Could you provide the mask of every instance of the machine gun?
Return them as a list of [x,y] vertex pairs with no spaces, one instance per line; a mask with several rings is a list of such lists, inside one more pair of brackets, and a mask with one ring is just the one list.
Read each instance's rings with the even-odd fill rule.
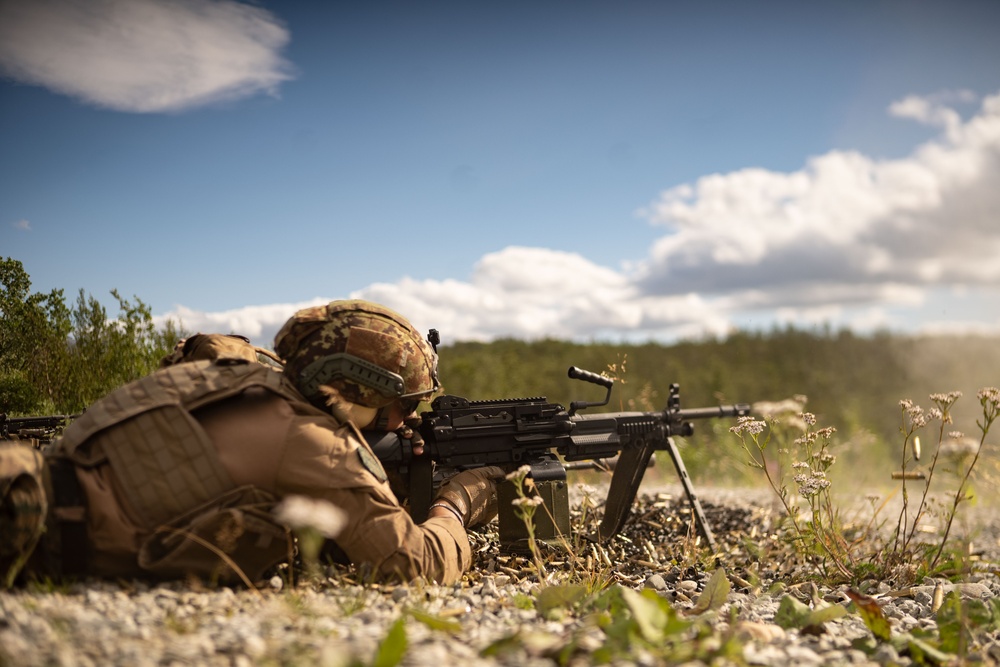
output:
[[[550,542],[569,535],[569,507],[566,469],[582,467],[577,462],[597,462],[616,457],[604,513],[594,540],[603,544],[623,528],[645,472],[655,451],[669,452],[694,513],[697,527],[711,548],[715,547],[714,537],[673,438],[693,434],[693,419],[748,416],[751,406],[744,404],[688,409],[681,409],[679,384],[671,384],[666,408],[662,411],[577,414],[582,409],[608,405],[614,380],[571,366],[567,376],[607,388],[607,394],[601,402],[573,401],[569,410],[542,397],[533,398],[471,401],[451,394],[436,397],[415,428],[424,445],[422,456],[413,455],[412,442],[395,433],[365,433],[369,443],[386,468],[409,479],[410,512],[416,522],[425,520],[437,485],[460,470],[493,465],[512,472],[525,464],[547,511],[535,513],[535,537]],[[498,485],[500,543],[509,550],[520,550],[528,536],[523,520],[515,514],[511,501],[517,497],[513,482],[505,481]]]
[[4,413],[0,413],[0,440],[18,439],[27,441],[37,445],[49,444],[55,436],[60,434],[69,423],[80,416],[79,414],[23,417],[9,417]]

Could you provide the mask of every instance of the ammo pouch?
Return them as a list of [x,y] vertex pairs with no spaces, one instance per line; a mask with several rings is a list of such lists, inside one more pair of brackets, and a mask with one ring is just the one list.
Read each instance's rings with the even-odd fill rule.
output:
[[289,558],[292,546],[287,531],[271,519],[270,510],[276,500],[271,494],[247,485],[232,490],[159,527],[140,547],[138,557],[139,566],[154,576],[174,579],[194,574],[206,580],[230,583],[242,580],[248,584],[258,581],[268,569]]
[[49,508],[45,480],[46,474],[43,456],[39,451],[24,443],[0,441],[0,591],[10,587],[33,553],[45,530],[46,518]]

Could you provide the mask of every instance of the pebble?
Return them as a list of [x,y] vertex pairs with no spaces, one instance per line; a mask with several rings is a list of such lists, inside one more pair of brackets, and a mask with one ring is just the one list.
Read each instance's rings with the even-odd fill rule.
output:
[[[345,664],[353,659],[368,663],[391,625],[409,605],[461,624],[460,642],[448,631],[429,627],[411,618],[406,623],[409,646],[406,664],[453,664],[462,660],[491,665],[552,664],[524,649],[481,659],[479,650],[521,628],[540,633],[533,642],[567,637],[574,630],[581,632],[583,622],[569,615],[560,619],[542,618],[538,612],[513,604],[522,587],[504,578],[486,576],[477,583],[458,587],[400,586],[383,589],[355,587],[309,589],[264,587],[261,591],[187,590],[180,583],[148,590],[106,582],[91,582],[91,589],[75,594],[16,591],[0,593],[0,663],[20,666],[112,664],[150,665],[196,664],[233,666],[262,664]],[[773,622],[779,602],[770,596],[730,592],[724,619],[735,612],[745,662],[750,665],[910,665],[915,663],[886,643],[869,655],[854,648],[853,641],[871,636],[856,613],[826,624],[820,637],[804,636],[796,629],[783,629]],[[922,586],[906,595],[879,599],[895,633],[934,624],[930,598]],[[1000,591],[996,581],[954,587],[964,596],[995,598]],[[672,589],[662,574],[646,576],[643,586],[662,594]],[[980,664],[996,664],[1000,646],[994,640],[979,656]],[[700,582],[682,578],[675,587],[693,594]],[[600,633],[580,644],[600,646]]]
[[[390,626],[410,605],[460,623],[466,648],[447,631],[433,629],[411,619],[406,624],[409,646],[406,664],[453,664],[464,661],[498,665],[551,664],[523,650],[480,659],[479,650],[523,627],[551,640],[582,632],[584,621],[567,614],[565,618],[544,618],[536,611],[513,604],[522,589],[509,579],[483,577],[481,582],[460,587],[406,586],[367,591],[363,609],[353,611],[361,589],[329,587],[316,590],[264,588],[260,591],[210,591],[187,596],[182,584],[146,590],[95,580],[83,594],[0,592],[0,665],[169,665],[173,664],[254,665],[263,663],[342,664],[349,658],[368,662]],[[728,602],[739,619],[735,631],[742,641],[744,661],[751,665],[913,665],[890,645],[882,645],[870,656],[852,647],[852,641],[870,636],[861,619],[854,614],[825,624],[823,636],[803,637],[797,629],[784,630],[773,622],[779,602],[767,595],[754,596],[732,592]],[[920,626],[920,618],[933,617],[928,607],[931,597],[883,597],[883,610],[897,632]],[[994,598],[1000,591],[996,581],[957,588],[965,595]],[[662,593],[669,588],[665,576],[654,574],[645,578],[645,587]],[[995,664],[996,642],[979,657],[982,664]],[[693,593],[698,581],[684,578],[676,587]],[[587,641],[599,646],[599,633]]]
[[678,582],[677,589],[687,595],[691,595],[697,592],[699,585],[697,581],[689,580],[685,580]]
[[646,578],[644,585],[645,588],[651,588],[657,591],[663,591],[667,590],[667,584],[663,576],[659,574],[654,574]]
[[[18,590],[0,592],[0,665],[37,666],[137,665],[143,667],[193,664],[224,667],[249,667],[260,664],[311,664],[338,667],[356,662],[370,665],[390,626],[404,616],[408,650],[403,665],[477,664],[534,667],[557,664],[547,656],[572,639],[578,648],[592,651],[601,646],[604,636],[592,619],[568,613],[554,619],[524,605],[540,590],[537,581],[510,571],[472,572],[462,584],[450,586],[419,584],[388,586],[288,584],[278,575],[265,581],[259,590],[193,587],[182,582],[158,584],[88,580],[52,591]],[[761,566],[759,584],[733,586],[722,608],[713,612],[716,623],[732,625],[747,665],[781,666],[804,665],[915,666],[914,661],[887,643],[866,654],[854,643],[872,636],[856,612],[825,624],[819,636],[780,627],[774,620],[784,595],[794,593],[808,601],[813,597],[844,604],[843,588],[797,586]],[[937,584],[968,599],[995,601],[1000,589],[995,570],[961,583],[928,580],[901,592],[882,582],[870,581],[860,587],[877,596],[895,634],[921,628],[936,632],[936,617],[931,608]],[[621,585],[654,591],[682,613],[692,608],[712,571],[669,564],[661,568],[621,569]],[[991,666],[1000,662],[1000,634],[995,629],[986,644],[976,648],[970,662]],[[521,640],[512,650],[481,657],[482,649],[517,632]],[[639,651],[628,664],[659,664],[655,656]],[[424,625],[410,610],[437,617],[437,625]],[[456,622],[462,628],[456,633],[447,628]]]

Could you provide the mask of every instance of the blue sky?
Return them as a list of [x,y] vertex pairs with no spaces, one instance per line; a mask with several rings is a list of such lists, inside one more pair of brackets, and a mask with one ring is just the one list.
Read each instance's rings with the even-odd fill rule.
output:
[[2,0],[0,9],[0,254],[23,261],[37,291],[83,289],[114,308],[110,289],[144,300],[159,318],[174,317],[189,331],[236,331],[266,345],[294,309],[337,298],[368,297],[400,310],[420,328],[438,327],[445,341],[502,337],[664,341],[786,323],[914,332],[1000,331],[1000,2],[532,2],[322,3],[299,1],[239,3],[228,0]]

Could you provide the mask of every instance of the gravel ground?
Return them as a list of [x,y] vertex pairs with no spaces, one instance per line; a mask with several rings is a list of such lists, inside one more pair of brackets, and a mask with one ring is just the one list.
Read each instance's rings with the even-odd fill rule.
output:
[[[378,586],[354,584],[350,571],[339,571],[323,582],[289,586],[277,575],[256,589],[208,589],[195,582],[166,583],[86,581],[45,590],[37,587],[0,594],[0,665],[149,665],[368,665],[396,622],[401,619],[407,643],[402,665],[458,664],[515,665],[589,664],[607,636],[588,613],[574,613],[571,605],[555,606],[556,615],[534,603],[542,586],[527,560],[497,553],[494,533],[472,534],[476,565],[463,583],[448,587],[426,585]],[[606,550],[582,550],[579,562],[555,561],[547,565],[550,580],[566,581],[571,569],[582,565],[624,588],[654,591],[682,616],[700,619],[719,636],[735,637],[740,649],[720,664],[783,665],[919,665],[914,654],[887,642],[867,651],[858,647],[875,642],[861,617],[855,611],[817,626],[784,628],[774,621],[784,598],[791,596],[808,606],[847,605],[845,587],[817,587],[793,563],[754,556],[774,535],[776,517],[771,496],[756,490],[699,490],[720,545],[717,561],[728,574],[728,592],[721,606],[693,616],[714,568],[711,554],[683,548],[691,539],[676,489],[665,488],[643,494],[623,535]],[[974,570],[954,580],[925,580],[902,586],[871,580],[857,587],[877,599],[894,635],[936,630],[935,589],[992,604],[1000,590],[997,574],[999,522],[984,511],[972,527],[977,551]],[[978,632],[968,650],[969,663],[999,664],[1000,636],[995,628]],[[640,650],[615,664],[665,664],[654,652]],[[573,489],[576,500],[589,494],[587,488]],[[687,664],[705,664],[697,656],[685,658]],[[485,657],[481,652],[492,645],[495,650]]]

